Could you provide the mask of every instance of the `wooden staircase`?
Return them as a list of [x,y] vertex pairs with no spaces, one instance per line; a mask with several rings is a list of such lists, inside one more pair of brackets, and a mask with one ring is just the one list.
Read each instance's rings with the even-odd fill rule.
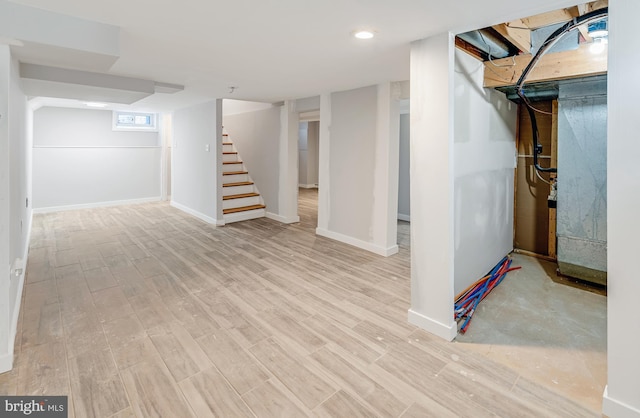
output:
[[235,222],[262,217],[266,216],[266,208],[265,204],[233,144],[229,138],[228,134],[223,134],[223,215],[225,224]]

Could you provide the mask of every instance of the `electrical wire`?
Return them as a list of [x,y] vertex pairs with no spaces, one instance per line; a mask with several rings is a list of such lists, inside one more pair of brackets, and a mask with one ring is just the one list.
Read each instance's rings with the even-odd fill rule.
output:
[[505,256],[486,276],[474,283],[457,296],[454,305],[454,318],[460,325],[460,332],[465,333],[469,327],[472,316],[476,311],[479,304],[494,288],[502,282],[508,272],[521,268],[519,267],[510,268],[512,261],[508,256]]
[[599,10],[591,12],[573,19],[554,31],[542,44],[532,59],[523,71],[516,85],[516,94],[520,97],[527,108],[531,119],[533,139],[534,167],[536,171],[549,172],[557,172],[557,168],[544,168],[539,165],[537,157],[541,150],[538,139],[539,137],[535,112],[540,110],[533,107],[527,98],[524,92],[524,84],[530,73],[536,65],[543,54],[557,43],[561,37],[582,25],[594,21],[600,20],[608,15],[608,8],[604,8]]
[[604,8],[599,10],[593,11],[573,19],[554,31],[542,44],[527,66],[526,66],[516,84],[516,94],[520,97],[527,108],[531,120],[533,137],[534,153],[534,165],[536,172],[557,172],[557,168],[544,168],[539,165],[537,157],[541,150],[538,139],[539,138],[535,113],[540,110],[533,107],[527,98],[524,92],[524,84],[527,78],[542,56],[566,34],[576,29],[580,26],[595,21],[601,20],[608,15],[608,8]]
[[547,184],[549,185],[553,184],[549,181],[548,181],[542,177],[538,170],[534,169],[535,172],[537,177],[542,181]]
[[516,66],[515,57],[511,56],[512,60],[512,64],[499,65],[493,62],[492,57],[492,49],[490,45],[486,40],[484,36],[480,30],[477,30],[478,33],[483,42],[488,49],[488,54],[487,52],[489,62],[494,66],[499,68],[508,67],[514,67]]

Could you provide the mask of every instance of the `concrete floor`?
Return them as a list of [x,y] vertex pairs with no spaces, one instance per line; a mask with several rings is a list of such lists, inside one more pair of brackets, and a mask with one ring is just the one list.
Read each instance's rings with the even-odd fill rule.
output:
[[[563,284],[555,273],[557,267],[556,263],[518,254],[512,254],[513,266],[521,266],[520,270],[510,272],[505,279],[480,305],[466,334],[459,334],[455,342],[488,358],[518,372],[521,376],[533,381],[598,413],[602,406],[602,396],[607,379],[606,344],[606,296],[601,292],[590,292],[571,283]],[[398,245],[409,248],[410,244],[410,223],[398,220]]]
[[505,279],[480,305],[466,334],[457,336],[456,342],[466,348],[475,350],[492,360],[503,364],[517,371],[523,376],[596,411],[600,411],[607,370],[606,355],[606,296],[575,288],[555,282],[555,263],[517,254],[513,254],[513,266],[522,266],[521,270],[510,272]]

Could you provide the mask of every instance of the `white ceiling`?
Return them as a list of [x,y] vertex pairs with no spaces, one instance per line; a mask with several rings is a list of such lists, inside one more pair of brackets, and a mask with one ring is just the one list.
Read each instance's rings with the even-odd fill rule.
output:
[[[175,94],[156,94],[140,101],[141,106],[169,110],[214,98],[229,98],[271,102],[310,96],[384,82],[409,79],[409,42],[449,30],[456,32],[468,30],[575,4],[572,0],[540,0],[533,2],[522,0],[457,0],[453,2],[421,0],[173,0],[14,0],[13,2],[98,22],[119,26],[121,30],[120,57],[109,70],[111,74],[184,85],[186,90]],[[370,28],[378,33],[374,39],[365,41],[352,38],[351,33],[358,28]],[[229,94],[229,86],[238,86],[233,94]],[[65,67],[76,68],[72,61]]]

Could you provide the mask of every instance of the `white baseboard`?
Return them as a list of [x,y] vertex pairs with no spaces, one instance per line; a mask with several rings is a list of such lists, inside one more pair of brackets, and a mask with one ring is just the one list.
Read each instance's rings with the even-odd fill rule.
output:
[[398,246],[396,245],[386,248],[377,245],[369,242],[363,241],[359,239],[317,227],[316,234],[325,237],[339,241],[374,253],[386,257],[398,253]]
[[399,220],[403,221],[410,222],[410,215],[402,214],[398,213],[397,218]]
[[300,222],[300,220],[299,216],[297,216],[290,218],[285,217],[274,213],[268,212],[266,214],[267,219],[268,218],[282,223],[289,224],[299,222]]
[[162,199],[158,196],[158,197],[113,201],[98,202],[92,203],[72,205],[61,206],[40,208],[34,208],[33,211],[35,213],[47,213],[63,211],[94,208],[115,206],[136,204],[152,202],[156,202]]
[[315,188],[317,189],[318,188],[318,184],[299,184],[298,188],[304,188],[308,189]]
[[635,408],[610,397],[608,393],[608,386],[605,386],[603,396],[602,413],[607,416],[614,418],[620,417],[627,418],[640,418],[640,409]]
[[457,335],[457,323],[454,321],[448,325],[443,324],[411,309],[408,309],[408,322],[422,329],[448,341],[452,341]]
[[208,216],[179,203],[171,200],[170,205],[203,221],[213,225],[219,226],[223,226],[226,222],[223,220],[218,220],[214,218]]

